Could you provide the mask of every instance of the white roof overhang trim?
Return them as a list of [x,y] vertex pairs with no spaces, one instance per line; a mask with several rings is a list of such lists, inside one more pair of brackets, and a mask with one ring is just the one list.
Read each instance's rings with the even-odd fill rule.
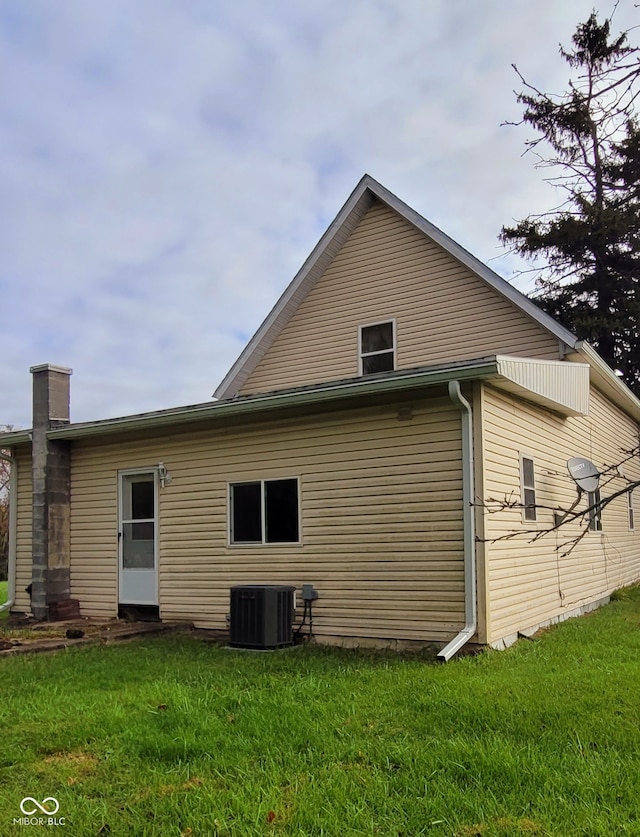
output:
[[561,361],[550,361],[510,356],[496,356],[497,374],[490,382],[496,387],[566,416],[589,415],[589,364]]

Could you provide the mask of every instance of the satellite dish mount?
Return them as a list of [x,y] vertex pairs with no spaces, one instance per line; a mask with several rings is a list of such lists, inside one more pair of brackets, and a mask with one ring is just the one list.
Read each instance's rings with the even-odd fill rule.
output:
[[580,492],[593,493],[599,489],[600,473],[594,464],[586,458],[580,457],[574,457],[568,460],[567,465],[570,474],[577,486]]

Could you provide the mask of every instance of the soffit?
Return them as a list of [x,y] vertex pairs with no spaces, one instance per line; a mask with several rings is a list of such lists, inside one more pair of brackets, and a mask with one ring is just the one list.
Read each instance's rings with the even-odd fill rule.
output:
[[589,415],[589,364],[560,361],[550,361],[508,356],[496,356],[497,374],[491,381],[493,385],[500,389],[567,416]]

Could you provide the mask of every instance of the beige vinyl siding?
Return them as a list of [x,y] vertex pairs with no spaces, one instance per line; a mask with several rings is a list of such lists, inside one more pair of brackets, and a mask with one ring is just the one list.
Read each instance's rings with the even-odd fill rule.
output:
[[79,600],[82,614],[97,617],[112,617],[117,615],[118,545],[118,480],[111,467],[102,468],[85,461],[80,449],[73,446],[72,451],[71,484],[70,545],[70,589],[72,598]]
[[18,612],[30,612],[30,599],[25,588],[31,583],[32,577],[32,488],[31,455],[30,447],[21,447],[14,450],[15,464],[17,471],[17,516],[16,539],[16,597],[13,609]]
[[440,362],[469,359],[498,353],[559,360],[558,341],[422,233],[382,203],[375,202],[241,389],[244,394],[358,376],[358,326],[395,319],[397,335],[397,368],[407,368]]
[[[435,640],[452,636],[464,622],[460,429],[460,416],[445,397],[414,402],[411,421],[398,421],[398,404],[346,410],[321,416],[274,419],[242,429],[220,427],[139,442],[103,444],[76,443],[73,448],[71,535],[72,594],[81,600],[83,614],[116,612],[117,480],[118,469],[149,468],[163,460],[173,480],[159,495],[160,569],[159,582],[161,615],[164,620],[189,619],[199,626],[223,629],[229,606],[229,587],[241,583],[314,583],[321,596],[314,605],[314,630],[318,635]],[[228,546],[228,483],[287,477],[300,478],[302,544]]]
[[[565,554],[570,541],[582,532],[581,524],[566,526],[531,543],[531,538],[539,531],[553,525],[553,512],[538,508],[536,522],[523,521],[522,510],[518,508],[485,515],[485,535],[490,541],[513,532],[527,532],[515,538],[486,543],[487,577],[490,601],[490,640],[494,641],[597,601],[615,589],[640,578],[640,532],[629,532],[627,499],[624,495],[603,509],[603,532],[589,532],[569,554]],[[483,393],[484,477],[484,496],[486,501],[520,497],[520,454],[533,459],[535,469],[536,503],[544,506],[568,508],[576,497],[576,489],[567,472],[566,461],[572,456],[585,456],[599,467],[622,461],[625,451],[637,446],[637,425],[592,388],[589,417],[564,418],[486,387]],[[627,478],[640,479],[640,470],[637,460],[624,466]],[[602,491],[604,497],[623,487],[623,480],[617,479]],[[579,507],[586,509],[586,496]]]

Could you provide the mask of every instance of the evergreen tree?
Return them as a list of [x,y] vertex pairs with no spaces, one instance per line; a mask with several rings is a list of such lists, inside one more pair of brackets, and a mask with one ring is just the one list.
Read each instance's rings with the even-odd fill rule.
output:
[[640,92],[640,64],[638,49],[629,45],[626,32],[612,38],[609,19],[600,24],[594,12],[587,21],[576,28],[572,51],[559,50],[574,73],[566,91],[560,96],[546,94],[531,85],[518,73],[525,89],[517,97],[525,109],[521,123],[534,127],[539,135],[526,143],[527,149],[537,155],[539,167],[551,167],[555,174],[548,179],[564,196],[559,207],[541,216],[529,216],[512,227],[503,227],[500,239],[515,251],[539,264],[542,256],[546,265],[539,269],[534,298],[540,306],[577,335],[590,342],[613,369],[620,370],[626,383],[640,395],[640,130],[634,108]]

